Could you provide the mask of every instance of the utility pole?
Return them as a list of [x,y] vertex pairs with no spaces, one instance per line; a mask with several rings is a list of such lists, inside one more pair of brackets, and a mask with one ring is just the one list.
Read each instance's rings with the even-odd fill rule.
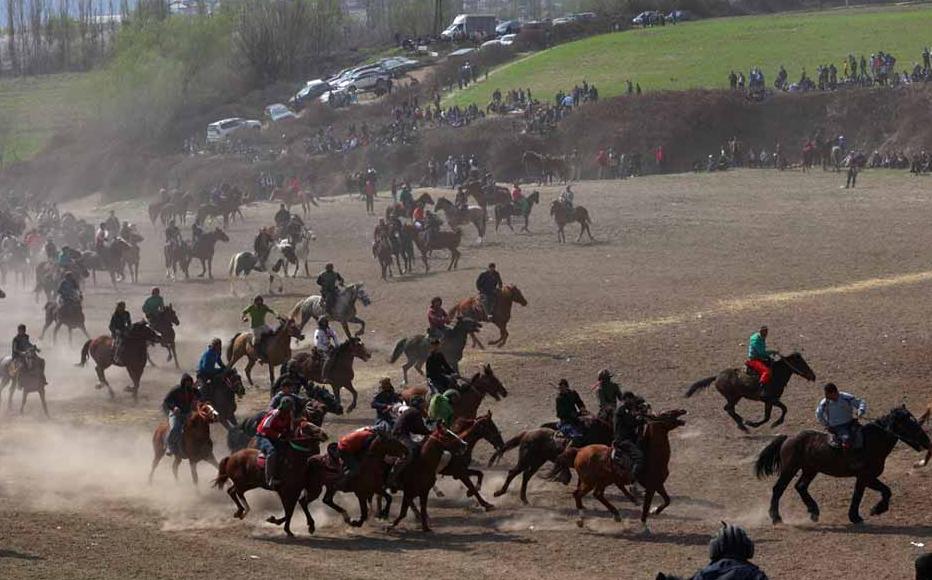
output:
[[433,27],[433,34],[438,35],[442,31],[443,23],[443,0],[435,0],[434,20]]

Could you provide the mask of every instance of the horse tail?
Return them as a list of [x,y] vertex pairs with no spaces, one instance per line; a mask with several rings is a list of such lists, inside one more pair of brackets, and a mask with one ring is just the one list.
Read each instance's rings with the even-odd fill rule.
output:
[[88,359],[90,346],[91,346],[91,340],[87,340],[82,347],[80,357],[80,361],[78,366],[83,367],[86,365]]
[[685,394],[685,398],[689,398],[698,392],[708,387],[718,377],[712,376],[703,379],[692,384],[687,390]]
[[235,343],[237,338],[242,334],[238,332],[232,338],[229,342],[227,346],[227,364],[229,364],[233,357]]
[[229,475],[226,470],[229,458],[230,457],[225,457],[220,460],[218,467],[218,476],[214,479],[212,484],[215,488],[222,489],[226,483],[229,479]]
[[395,363],[401,355],[406,347],[408,342],[408,338],[402,338],[396,343],[389,361],[391,363]]
[[525,436],[526,432],[522,432],[510,439],[499,449],[493,454],[488,463],[488,467],[491,467],[509,451],[519,446],[522,442]]
[[580,448],[574,447],[568,447],[564,453],[559,456],[553,461],[553,465],[550,471],[542,477],[549,481],[559,481],[573,466]]
[[756,477],[762,479],[767,476],[771,476],[781,469],[782,464],[781,457],[781,450],[783,445],[788,438],[788,435],[780,435],[773,440],[762,450],[757,459],[754,466]]
[[229,276],[232,278],[234,275],[235,270],[237,265],[239,254],[234,254],[231,258],[229,268]]
[[592,224],[593,222],[587,209],[580,206],[579,208],[580,212],[581,222],[587,224]]

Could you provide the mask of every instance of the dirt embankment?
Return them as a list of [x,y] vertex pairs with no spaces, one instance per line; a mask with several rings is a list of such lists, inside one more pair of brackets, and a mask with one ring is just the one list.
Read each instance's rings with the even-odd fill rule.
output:
[[359,128],[366,122],[373,130],[390,122],[393,107],[414,96],[407,90],[376,103],[339,111],[322,108],[313,109],[296,122],[264,131],[258,145],[267,148],[286,148],[290,152],[271,162],[250,163],[240,157],[165,155],[102,132],[63,135],[37,159],[8,168],[0,179],[2,186],[63,198],[101,191],[115,198],[154,194],[158,188],[178,181],[191,190],[228,180],[251,189],[261,171],[315,176],[319,195],[344,192],[344,175],[373,166],[384,176],[398,176],[420,182],[428,158],[443,160],[449,155],[478,154],[501,181],[523,176],[521,156],[528,148],[560,156],[577,147],[584,161],[584,172],[594,171],[594,151],[612,145],[622,153],[642,152],[649,172],[652,149],[663,143],[670,170],[688,170],[694,162],[716,151],[734,136],[756,149],[772,150],[779,140],[792,161],[803,140],[821,130],[825,136],[844,134],[852,146],[863,149],[894,148],[910,151],[932,146],[932,87],[924,86],[887,90],[852,90],[830,94],[778,95],[763,102],[750,102],[741,95],[723,91],[662,92],[635,97],[620,97],[585,106],[563,122],[552,137],[521,134],[522,120],[509,118],[490,118],[463,129],[422,129],[420,139],[412,145],[372,146],[341,155],[306,157],[304,143],[323,127],[333,126],[337,135],[345,135],[351,124]]

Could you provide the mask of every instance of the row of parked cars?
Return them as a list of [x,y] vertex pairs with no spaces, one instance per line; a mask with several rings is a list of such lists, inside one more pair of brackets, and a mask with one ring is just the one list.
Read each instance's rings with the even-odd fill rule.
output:
[[666,22],[680,22],[694,19],[692,14],[686,11],[680,10],[675,10],[665,15],[658,11],[645,11],[639,14],[632,19],[632,25],[645,27],[660,24],[663,18]]

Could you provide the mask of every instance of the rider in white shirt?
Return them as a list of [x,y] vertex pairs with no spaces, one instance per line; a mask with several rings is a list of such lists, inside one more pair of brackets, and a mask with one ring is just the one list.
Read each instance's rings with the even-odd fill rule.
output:
[[323,358],[322,368],[321,372],[322,378],[327,376],[331,366],[332,358],[332,354],[335,348],[339,346],[340,342],[334,330],[329,325],[329,320],[325,317],[321,317],[318,322],[318,327],[315,331],[314,336],[314,346],[321,354]]

